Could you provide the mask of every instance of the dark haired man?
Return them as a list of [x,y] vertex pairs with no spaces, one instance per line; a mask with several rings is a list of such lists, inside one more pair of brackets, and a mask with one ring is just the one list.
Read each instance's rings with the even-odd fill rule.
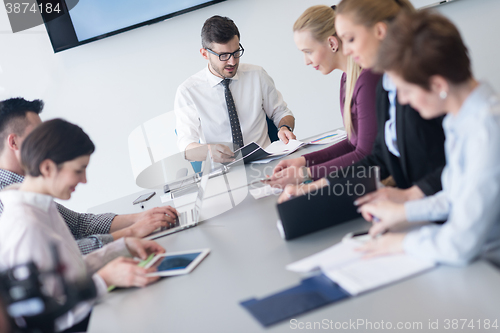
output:
[[[294,138],[293,130],[295,120],[270,76],[259,66],[239,63],[239,59],[243,54],[244,50],[240,43],[240,34],[234,22],[227,17],[213,16],[206,21],[202,29],[202,47],[200,51],[202,57],[208,61],[208,66],[182,83],[178,88],[175,100],[175,109],[177,120],[176,128],[178,137],[177,144],[180,150],[185,151],[188,158],[188,151],[206,144],[221,142],[232,142],[234,150],[253,141],[264,147],[270,144],[266,116],[270,118],[279,129],[278,136],[285,143]],[[216,150],[212,149],[213,156],[220,161],[230,161],[233,154],[228,147],[218,144]]]
[[[84,214],[75,212],[57,203],[59,212],[65,220],[77,242],[82,253],[86,254],[103,246],[118,238],[131,236],[144,237],[160,226],[167,226],[176,216],[176,211],[169,206],[154,208],[139,214],[117,215],[112,213],[102,214]],[[24,179],[24,170],[21,164],[20,148],[24,140],[32,130],[42,122],[39,115],[42,111],[44,103],[40,100],[28,101],[22,98],[12,98],[0,102],[0,190],[14,183],[22,183]],[[3,205],[0,201],[0,215],[3,210]]]

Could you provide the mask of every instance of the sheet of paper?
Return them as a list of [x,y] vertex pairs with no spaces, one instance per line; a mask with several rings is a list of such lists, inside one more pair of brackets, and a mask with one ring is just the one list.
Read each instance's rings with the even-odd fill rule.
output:
[[344,140],[347,136],[346,132],[343,130],[337,130],[329,132],[317,136],[311,139],[308,143],[309,144],[323,144],[336,143]]
[[419,259],[405,254],[385,256],[368,259],[363,259],[363,253],[354,250],[361,245],[359,242],[345,237],[342,242],[338,243],[327,249],[288,265],[285,267],[289,270],[301,273],[306,273],[318,268],[322,270],[324,274],[337,283],[353,296],[363,292],[389,284],[432,268],[436,265],[434,262]]
[[336,282],[352,295],[356,295],[363,292],[380,287],[430,269],[436,265],[432,262],[426,261],[404,254],[393,255],[357,260],[341,267],[336,266],[328,267],[322,267],[323,273],[332,280]]
[[336,244],[322,251],[286,266],[286,269],[294,272],[305,273],[321,267],[339,267],[347,263],[352,262],[361,258],[362,254],[353,250],[361,245],[358,243],[349,241],[345,241]]
[[279,188],[274,188],[269,185],[266,185],[261,187],[253,189],[250,189],[250,194],[256,199],[267,197],[271,195],[279,195],[283,190]]

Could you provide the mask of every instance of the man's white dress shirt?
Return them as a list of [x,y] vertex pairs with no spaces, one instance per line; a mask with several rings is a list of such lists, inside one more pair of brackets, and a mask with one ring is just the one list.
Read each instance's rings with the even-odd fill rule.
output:
[[[0,266],[2,270],[21,264],[33,261],[41,271],[46,271],[54,268],[50,244],[56,244],[61,261],[66,267],[64,277],[69,281],[74,281],[91,273],[97,289],[98,299],[107,293],[107,286],[103,279],[94,273],[111,260],[121,255],[130,255],[123,239],[117,240],[83,257],[76,242],[67,225],[58,210],[56,204],[51,196],[42,194],[18,190],[20,184],[15,184],[0,192],[0,199],[4,205],[4,210],[0,220]],[[68,313],[56,319],[56,330],[61,331],[74,325],[84,319],[90,312],[96,299],[79,303]],[[46,292],[57,299],[63,300],[64,293],[62,287],[57,281],[47,280],[44,286]]]
[[[178,87],[174,105],[176,116],[177,146],[183,152],[190,143],[232,143],[232,135],[227,107],[224,92],[224,88],[221,83],[223,79],[212,74],[208,67],[189,78]],[[272,79],[262,67],[246,64],[240,64],[236,75],[232,78],[229,86],[234,100],[240,123],[245,145],[254,141],[264,148],[270,144],[267,127],[266,114],[277,126],[283,117],[293,114],[287,107],[280,92],[276,88]]]
[[406,252],[416,256],[440,262],[457,265],[464,265],[480,255],[497,247],[500,239],[500,99],[488,84],[483,83],[468,96],[457,115],[448,114],[442,123],[446,137],[445,145],[446,165],[442,174],[443,190],[433,195],[420,200],[410,201],[405,204],[406,217],[409,222],[448,220],[442,225],[428,225],[407,234],[404,240],[404,248]]

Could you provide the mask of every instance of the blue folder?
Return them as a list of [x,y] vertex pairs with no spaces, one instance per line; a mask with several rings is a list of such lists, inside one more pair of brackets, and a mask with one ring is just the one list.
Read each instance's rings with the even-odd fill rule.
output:
[[239,303],[244,307],[264,326],[266,327],[328,304],[350,297],[350,295],[339,286],[322,274],[301,281],[301,284],[286,290],[259,300],[254,298]]

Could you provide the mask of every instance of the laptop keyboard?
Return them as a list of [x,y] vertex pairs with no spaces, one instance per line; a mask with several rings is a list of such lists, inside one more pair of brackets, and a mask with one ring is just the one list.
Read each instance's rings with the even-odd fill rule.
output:
[[194,220],[194,209],[191,209],[191,210],[180,212],[174,223],[167,227],[162,227],[161,230],[162,231],[185,225],[193,222]]

